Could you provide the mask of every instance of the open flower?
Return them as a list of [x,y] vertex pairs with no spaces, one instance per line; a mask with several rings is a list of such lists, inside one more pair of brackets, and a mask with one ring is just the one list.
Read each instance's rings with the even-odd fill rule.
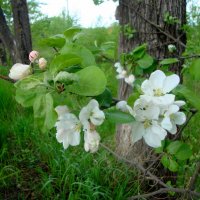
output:
[[170,105],[168,109],[164,112],[164,117],[161,123],[161,125],[164,129],[168,130],[171,134],[175,134],[177,132],[177,128],[176,125],[181,125],[186,122],[186,117],[184,113],[183,112],[179,112],[179,107],[176,105]]
[[154,101],[152,102],[158,105],[168,105],[174,102],[175,96],[176,95],[171,94],[167,94],[172,90],[179,84],[180,80],[179,76],[175,74],[168,76],[165,75],[162,71],[158,70],[157,70],[151,74],[149,78],[149,80],[146,80],[142,83],[141,88],[144,95],[141,96],[143,96],[147,99]]
[[148,145],[155,148],[161,146],[161,141],[166,137],[167,133],[159,124],[158,121],[160,112],[160,108],[154,104],[150,103],[143,98],[140,98],[135,102],[134,107],[134,116],[136,120],[132,125],[132,139],[133,143],[134,143],[143,138]]
[[63,143],[64,150],[65,149],[66,149],[70,146],[68,145],[75,146],[80,144],[80,138],[81,124],[77,117],[74,114],[70,113],[66,113],[64,114],[61,112],[58,120],[55,125],[56,129],[57,129],[56,138],[59,143]]
[[17,63],[15,64],[14,64],[10,70],[9,77],[14,80],[19,80],[24,78],[31,74],[32,74],[32,69],[30,65],[20,64],[22,63]]
[[92,99],[88,104],[87,106],[83,107],[81,111],[80,110],[79,118],[84,127],[84,129],[90,129],[90,123],[92,123],[94,125],[98,126],[102,124],[105,118],[104,112],[99,109],[99,105],[97,101],[94,99]]
[[100,137],[97,131],[95,130],[86,130],[84,134],[84,148],[86,152],[91,151],[89,152],[94,153],[98,150],[100,141]]

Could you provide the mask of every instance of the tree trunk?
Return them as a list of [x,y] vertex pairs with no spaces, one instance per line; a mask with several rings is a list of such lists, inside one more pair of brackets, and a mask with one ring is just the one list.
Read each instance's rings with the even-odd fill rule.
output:
[[12,62],[15,63],[20,62],[22,61],[19,53],[18,50],[16,43],[16,41],[12,35],[8,26],[6,22],[6,21],[2,8],[0,7],[0,38],[8,50],[10,54]]
[[5,47],[1,39],[0,40],[0,65],[6,66],[7,62],[5,61],[7,61],[6,56],[6,52]]
[[[160,59],[171,56],[167,48],[169,44],[174,44],[178,50],[172,56],[180,56],[185,49],[186,35],[182,28],[183,25],[186,24],[186,0],[119,0],[119,5],[116,11],[116,19],[119,20],[119,23],[122,27],[127,24],[133,28],[136,32],[133,38],[129,39],[127,37],[122,31],[120,34],[119,53],[128,52],[137,46],[147,42],[148,45],[148,51],[154,58]],[[142,140],[133,145],[131,144],[130,137],[131,128],[127,125],[122,125],[117,128],[117,134],[116,138],[117,142],[117,152],[122,155],[130,158],[134,158],[141,161],[146,158],[147,152],[149,156],[149,149]],[[126,99],[130,94],[133,90],[123,81],[121,81],[119,91],[119,99]],[[178,65],[173,65],[172,70],[180,75],[181,68],[180,64],[176,64]],[[170,22],[165,19],[167,15],[175,17],[179,22]]]
[[12,9],[13,13],[14,23],[14,30],[17,43],[19,50],[20,55],[23,63],[29,63],[28,56],[29,58],[29,54],[32,49],[31,33],[29,20],[27,3],[26,0],[11,0]]

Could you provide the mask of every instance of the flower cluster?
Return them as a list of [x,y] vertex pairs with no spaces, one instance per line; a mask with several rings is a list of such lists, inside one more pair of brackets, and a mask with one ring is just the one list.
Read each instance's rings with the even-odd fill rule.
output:
[[69,112],[69,109],[65,106],[57,106],[55,109],[58,115],[58,120],[55,125],[55,126],[57,130],[56,137],[58,142],[63,144],[64,149],[67,149],[69,145],[74,146],[79,145],[80,143],[80,133],[83,126],[84,136],[84,145],[85,151],[93,153],[97,151],[99,146],[100,138],[99,133],[95,130],[97,125],[98,126],[102,124],[105,118],[104,112],[100,110],[98,102],[96,100],[92,99],[88,104],[88,105],[82,108],[79,114],[79,119],[73,114]]
[[123,68],[119,62],[118,62],[116,63],[115,63],[114,67],[115,67],[118,74],[116,77],[118,79],[124,79],[125,82],[131,86],[133,86],[133,84],[135,80],[135,76],[132,74],[129,75],[125,69]]
[[[32,74],[33,72],[31,65],[32,64],[28,65],[19,63],[15,63],[10,70],[9,77],[15,81],[20,80]],[[46,68],[47,63],[46,59],[42,58],[39,58],[39,53],[36,51],[31,51],[29,55],[29,59],[31,63],[38,63],[40,69],[43,70]]]
[[149,79],[144,81],[141,86],[141,89],[143,93],[135,102],[133,108],[128,105],[126,101],[122,101],[117,104],[117,108],[125,112],[129,112],[132,116],[133,115],[136,121],[132,125],[132,139],[133,143],[134,143],[143,138],[148,145],[155,148],[161,146],[161,141],[167,136],[167,131],[172,134],[175,134],[177,131],[177,125],[182,125],[186,121],[186,117],[184,113],[179,111],[181,106],[182,106],[186,103],[183,101],[175,101],[175,95],[170,93],[179,83],[180,80],[178,75],[172,74],[174,75],[166,76],[162,71],[158,70],[150,75]]

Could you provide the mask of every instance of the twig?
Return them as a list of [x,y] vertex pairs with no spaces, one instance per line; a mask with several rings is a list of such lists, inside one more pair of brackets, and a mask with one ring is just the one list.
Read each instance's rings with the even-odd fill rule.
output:
[[195,109],[190,109],[191,115],[189,116],[184,124],[179,130],[173,140],[176,140],[183,131],[188,124],[192,118],[197,112],[197,110]]
[[[155,181],[159,184],[165,187],[156,191],[146,194],[134,196],[129,198],[130,200],[135,199],[148,197],[153,196],[157,194],[172,192],[174,192],[184,194],[188,194],[193,196],[200,197],[200,193],[193,191],[182,188],[178,188],[170,187],[167,185],[161,180],[156,176],[154,175],[137,162],[133,161],[130,161],[123,157],[119,155],[113,151],[108,147],[105,145],[101,143],[100,142],[100,146],[107,150],[109,152],[113,155],[118,159],[136,168],[144,174],[149,175],[148,180],[149,178]],[[145,178],[147,178],[146,176]]]
[[0,79],[1,79],[14,83],[17,82],[12,79],[6,76],[0,75]]
[[162,188],[156,191],[150,193],[139,195],[133,196],[127,199],[129,200],[140,199],[150,197],[155,195],[160,194],[171,192],[179,193],[184,194],[188,194],[193,196],[200,197],[200,193],[193,191],[180,188],[176,188],[171,187],[167,188]]
[[196,189],[193,187],[195,187],[195,183],[200,172],[200,160],[197,164],[196,169],[190,181],[189,187],[187,187],[191,190],[192,190]]
[[144,174],[148,175],[149,176],[148,179],[154,180],[154,181],[163,186],[166,188],[170,187],[167,185],[156,176],[152,174],[152,173],[148,171],[141,165],[137,162],[132,160],[133,161],[130,161],[123,157],[117,154],[109,148],[103,144],[101,142],[100,145],[101,146],[113,155],[118,159],[136,168]]

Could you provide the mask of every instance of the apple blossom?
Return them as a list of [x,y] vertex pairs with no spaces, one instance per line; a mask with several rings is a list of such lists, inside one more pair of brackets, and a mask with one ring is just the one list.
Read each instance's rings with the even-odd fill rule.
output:
[[63,143],[64,150],[65,149],[66,149],[70,146],[68,145],[75,146],[76,146],[80,144],[80,140],[81,124],[77,117],[73,114],[71,113],[67,113],[63,114],[62,112],[63,112],[65,108],[63,106],[63,109],[59,118],[55,125],[56,129],[57,129],[56,138],[59,143]]
[[164,117],[162,121],[161,122],[161,126],[167,130],[172,134],[174,134],[177,132],[177,128],[176,125],[181,125],[186,121],[186,117],[184,113],[183,112],[179,112],[179,107],[176,105],[170,105],[168,109],[164,112]]
[[67,113],[69,113],[69,110],[67,106],[65,105],[59,105],[61,106],[57,106],[55,109],[56,113],[57,111],[58,117],[59,117]]
[[32,69],[30,65],[20,64],[22,63],[17,63],[15,64],[14,64],[10,70],[9,77],[14,80],[19,80],[24,78],[31,74],[32,74]]
[[99,109],[99,105],[97,101],[94,99],[92,99],[88,104],[88,105],[82,108],[79,115],[79,118],[84,127],[84,129],[90,129],[90,123],[91,123],[96,126],[98,126],[102,124],[105,118],[104,112]]
[[168,76],[165,75],[162,71],[158,70],[157,70],[151,74],[149,78],[149,80],[146,80],[142,83],[141,88],[142,92],[145,94],[141,95],[145,97],[144,98],[148,99],[157,105],[168,105],[174,102],[175,98],[175,95],[171,94],[167,94],[172,90],[179,84],[180,80],[179,76],[175,74]]

